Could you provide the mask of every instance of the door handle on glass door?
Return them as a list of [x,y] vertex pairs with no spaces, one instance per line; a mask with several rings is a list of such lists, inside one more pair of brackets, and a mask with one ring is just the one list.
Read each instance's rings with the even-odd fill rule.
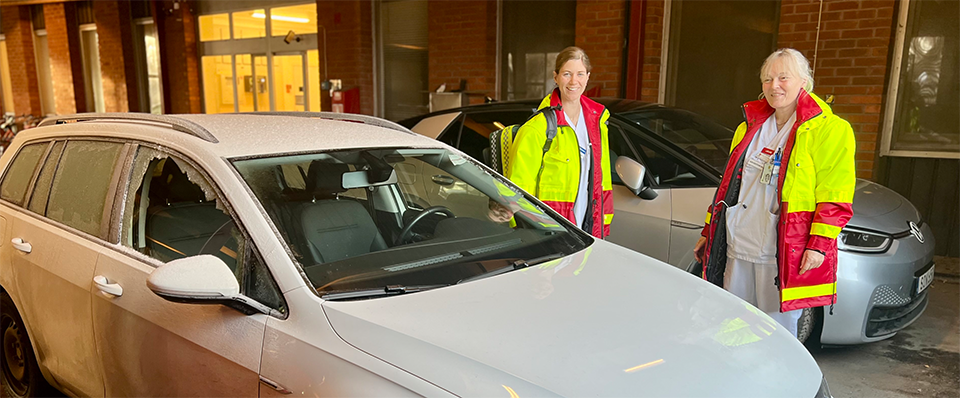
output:
[[32,245],[24,241],[20,238],[13,238],[12,241],[13,246],[18,250],[19,250],[25,253],[30,253],[32,250]]
[[111,284],[103,275],[99,275],[94,277],[93,281],[97,288],[103,292],[115,296],[122,296],[123,291],[122,287],[118,284]]

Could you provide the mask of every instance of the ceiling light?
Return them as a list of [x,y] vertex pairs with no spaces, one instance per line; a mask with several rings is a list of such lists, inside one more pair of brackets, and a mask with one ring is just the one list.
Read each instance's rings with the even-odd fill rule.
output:
[[[271,20],[284,21],[288,22],[303,23],[307,23],[311,21],[307,18],[292,17],[277,15],[271,15]],[[252,18],[264,19],[266,18],[265,13],[256,12],[252,14]]]

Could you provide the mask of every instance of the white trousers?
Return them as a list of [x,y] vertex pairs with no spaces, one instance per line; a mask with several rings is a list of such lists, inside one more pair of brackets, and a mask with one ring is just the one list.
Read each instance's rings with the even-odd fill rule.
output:
[[728,256],[724,277],[724,288],[735,295],[760,309],[797,337],[798,323],[802,310],[795,310],[781,313],[779,290],[775,283],[778,273],[776,264],[758,264],[734,258]]

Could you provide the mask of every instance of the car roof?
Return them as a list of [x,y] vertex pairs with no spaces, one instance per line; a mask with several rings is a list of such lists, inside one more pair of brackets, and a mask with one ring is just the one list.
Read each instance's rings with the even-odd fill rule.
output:
[[[543,99],[523,99],[516,100],[469,105],[461,107],[442,110],[406,119],[398,122],[400,124],[409,127],[411,127],[424,118],[450,113],[466,111],[474,113],[478,113],[488,111],[501,111],[507,109],[517,109],[530,108],[532,112],[540,103]],[[609,97],[590,98],[599,103],[609,110],[613,115],[641,110],[674,109],[657,103],[652,103],[635,100]]]
[[23,131],[27,139],[49,135],[53,136],[86,135],[116,136],[161,143],[173,141],[181,145],[199,147],[218,156],[235,157],[265,155],[269,154],[356,148],[389,147],[440,147],[442,144],[411,132],[405,128],[385,120],[362,115],[314,113],[202,114],[153,115],[128,113],[124,114],[83,114],[59,116],[43,120],[40,128]]

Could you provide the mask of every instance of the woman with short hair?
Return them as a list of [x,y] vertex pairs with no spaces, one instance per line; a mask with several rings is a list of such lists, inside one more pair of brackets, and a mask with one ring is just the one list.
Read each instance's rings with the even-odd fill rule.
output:
[[836,302],[837,235],[852,216],[852,203],[855,186],[855,136],[849,123],[833,113],[829,105],[812,93],[813,81],[808,61],[797,49],[779,49],[767,57],[761,68],[762,98],[743,105],[744,120],[735,133],[721,183],[708,210],[706,224],[694,249],[696,258],[703,266],[703,278],[723,287],[767,313],[796,336],[801,309],[830,305]]

